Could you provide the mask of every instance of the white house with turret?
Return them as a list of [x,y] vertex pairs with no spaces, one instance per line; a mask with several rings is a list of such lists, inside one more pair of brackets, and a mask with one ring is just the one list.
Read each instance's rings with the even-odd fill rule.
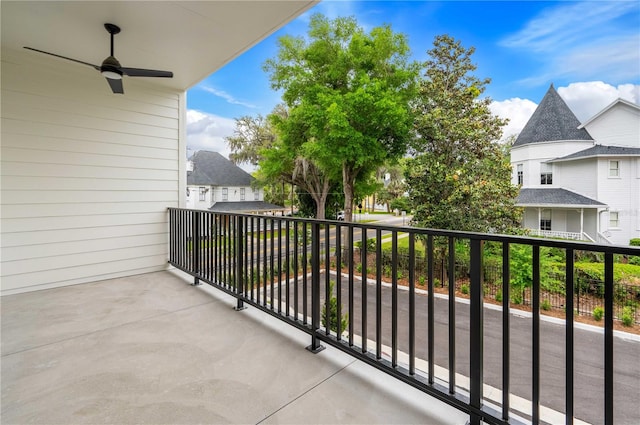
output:
[[511,150],[512,183],[522,185],[517,204],[524,208],[523,227],[538,235],[624,245],[628,244],[630,239],[640,237],[640,106],[624,100],[618,99],[582,124],[551,85],[538,107],[514,143]]

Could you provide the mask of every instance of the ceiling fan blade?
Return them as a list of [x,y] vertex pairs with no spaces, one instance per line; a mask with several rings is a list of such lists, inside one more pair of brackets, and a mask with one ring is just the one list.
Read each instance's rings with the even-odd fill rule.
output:
[[24,48],[30,50],[41,53],[49,55],[63,59],[78,63],[89,66],[99,71],[100,71],[100,67],[96,65],[86,62],[59,55],[52,53],[44,51],[29,47],[24,46]]
[[172,78],[174,73],[168,71],[152,70],[148,69],[132,68],[120,67],[121,71],[126,75],[130,77],[151,77]]
[[107,81],[113,93],[118,94],[124,94],[122,79],[114,79],[106,78]]

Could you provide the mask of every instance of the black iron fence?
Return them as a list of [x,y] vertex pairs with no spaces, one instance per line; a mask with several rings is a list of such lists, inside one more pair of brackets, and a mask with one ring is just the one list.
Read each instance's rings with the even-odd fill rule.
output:
[[[471,423],[507,424],[529,420],[535,424],[550,420],[541,416],[541,405],[560,411],[568,424],[578,415],[593,423],[613,424],[615,419],[625,419],[628,408],[632,418],[638,406],[614,406],[614,377],[614,323],[617,292],[614,277],[615,259],[640,256],[640,249],[543,239],[279,217],[216,213],[169,208],[170,238],[169,263],[193,276],[195,285],[202,281],[236,297],[238,310],[249,304],[311,335],[310,351],[318,352],[325,342],[469,414]],[[598,391],[603,408],[583,413],[583,399],[575,392],[576,376],[581,374],[574,352],[583,350],[575,338],[574,317],[584,285],[578,279],[574,260],[586,251],[601,261],[603,282],[596,290],[601,299],[604,328],[601,353],[595,366],[602,378],[589,387],[591,393]],[[551,284],[565,288],[554,293],[556,304],[563,306],[565,324],[561,341],[550,341],[552,345],[564,344],[562,374],[541,361],[548,331],[541,326],[541,309],[546,309],[548,301],[546,262],[541,260],[549,248],[563,255],[562,275]],[[531,314],[524,333],[513,316],[513,297],[522,289],[522,302],[528,303]],[[501,313],[490,315],[484,307],[488,296],[501,305]],[[528,400],[527,408],[511,406],[510,394]],[[484,384],[501,390],[498,397],[484,395]],[[527,345],[526,358],[520,358],[522,350],[513,350],[514,345]],[[595,374],[588,370],[579,380],[589,379]],[[469,298],[466,303],[458,303],[461,294]],[[616,365],[616,373],[624,373],[624,366]],[[526,247],[529,256],[522,256],[521,247]]]

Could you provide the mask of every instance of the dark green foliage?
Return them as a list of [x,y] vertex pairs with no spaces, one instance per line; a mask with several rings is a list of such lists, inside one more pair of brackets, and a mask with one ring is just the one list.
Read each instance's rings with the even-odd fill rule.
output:
[[[329,328],[331,331],[338,332],[338,318],[337,314],[338,308],[337,299],[334,294],[334,284],[333,280],[330,284],[329,293],[330,291],[328,321],[327,318],[327,312],[326,303],[324,303],[322,309],[321,322],[324,327],[327,327],[327,321],[329,324]],[[341,313],[340,324],[340,333],[347,329],[348,323],[348,313]],[[344,308],[340,309],[344,312]]]

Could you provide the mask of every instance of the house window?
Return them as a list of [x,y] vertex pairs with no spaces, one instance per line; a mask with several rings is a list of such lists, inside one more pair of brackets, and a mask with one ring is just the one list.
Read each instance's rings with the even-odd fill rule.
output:
[[619,166],[619,161],[615,160],[611,160],[613,161],[609,161],[609,177],[619,177],[620,173]]
[[254,190],[254,200],[258,201],[259,199],[259,190]]
[[200,187],[199,190],[199,201],[205,201],[205,197],[206,191],[205,187]]
[[551,211],[549,210],[544,210],[541,212],[540,219],[540,230],[548,230],[548,231],[552,230],[551,227]]
[[609,228],[618,228],[619,226],[619,213],[616,211],[610,211],[609,214]]
[[519,185],[523,185],[523,164],[518,164],[517,167],[517,184]]
[[541,185],[551,185],[552,183],[552,169],[550,164],[546,164],[542,163],[540,164],[541,174]]
[[222,191],[222,201],[228,201],[228,188],[223,188]]
[[243,201],[245,200],[245,188],[240,188],[240,200]]

